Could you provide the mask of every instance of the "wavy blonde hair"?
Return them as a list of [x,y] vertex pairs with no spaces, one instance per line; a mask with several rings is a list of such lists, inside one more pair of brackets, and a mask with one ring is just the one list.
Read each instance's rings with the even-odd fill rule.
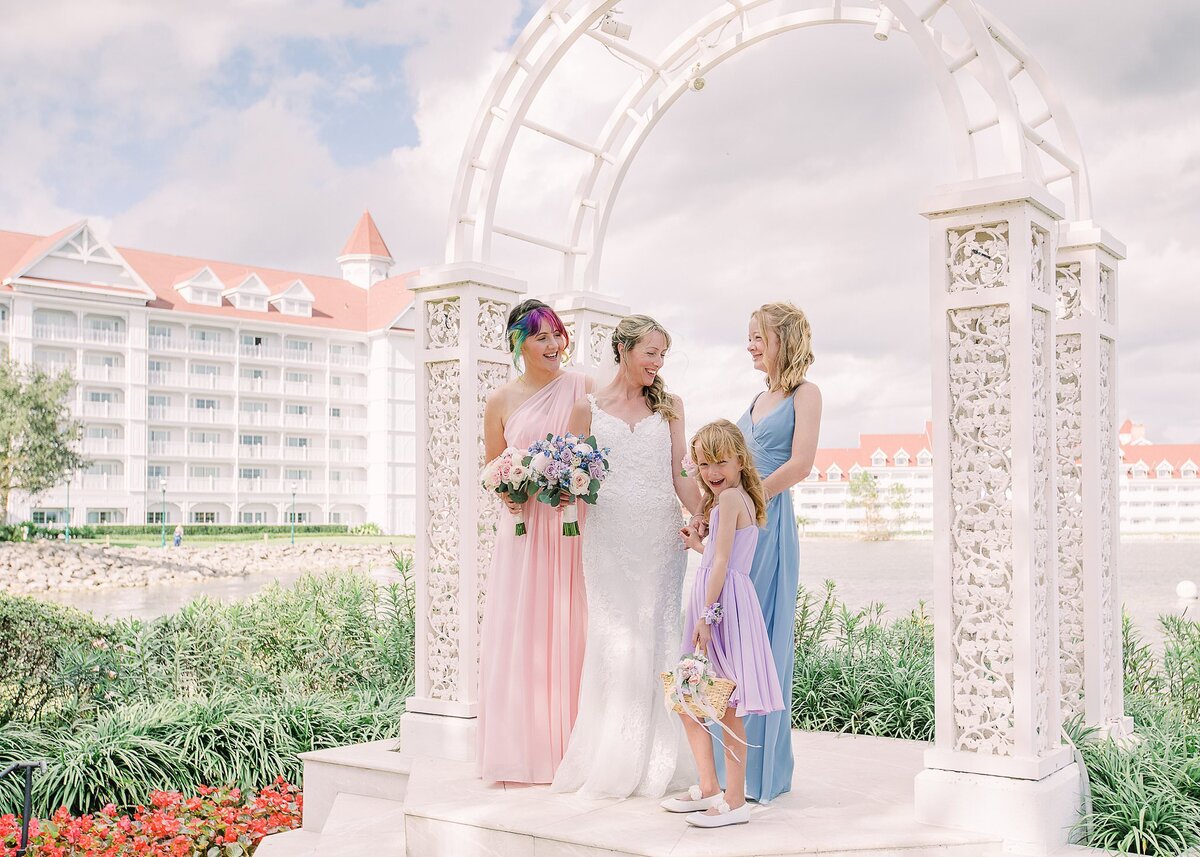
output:
[[[741,430],[729,420],[721,419],[707,424],[697,431],[691,440],[690,451],[693,461],[698,461],[702,458],[708,462],[736,459],[742,468],[741,486],[751,498],[754,507],[756,524],[761,527],[766,523],[766,499],[762,482]],[[707,515],[716,503],[716,496],[706,482],[697,473],[697,478],[702,494],[700,514]]]
[[[654,332],[661,333],[666,341],[666,349],[670,348],[671,338],[666,329],[654,319],[645,315],[632,315],[624,318],[619,322],[612,335],[611,341],[615,362],[621,364],[622,350],[627,354],[644,338]],[[652,412],[660,415],[664,421],[669,422],[678,419],[680,415],[674,399],[667,391],[661,375],[656,375],[654,382],[648,386],[643,386],[642,391],[647,405]]]
[[805,381],[807,371],[816,359],[812,350],[812,334],[810,324],[804,312],[791,302],[774,302],[763,305],[751,315],[766,338],[768,331],[773,331],[780,341],[774,368],[774,379],[768,371],[767,385],[769,390],[791,393]]

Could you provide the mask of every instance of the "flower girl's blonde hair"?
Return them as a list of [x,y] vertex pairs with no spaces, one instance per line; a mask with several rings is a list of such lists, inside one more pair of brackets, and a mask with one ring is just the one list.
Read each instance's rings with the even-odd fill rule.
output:
[[[725,459],[729,460],[736,459],[742,468],[742,487],[750,497],[754,507],[756,524],[761,527],[766,523],[766,505],[765,494],[760,477],[741,431],[736,425],[724,418],[703,426],[692,438],[690,451],[694,462],[701,458],[710,463]],[[716,503],[716,497],[707,483],[700,476],[697,468],[697,477],[702,493],[700,514],[707,515]]]

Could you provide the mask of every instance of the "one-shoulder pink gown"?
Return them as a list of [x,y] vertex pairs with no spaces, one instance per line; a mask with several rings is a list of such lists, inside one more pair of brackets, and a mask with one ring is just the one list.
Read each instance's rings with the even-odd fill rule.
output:
[[[487,597],[480,639],[480,682],[478,732],[479,770],[483,780],[528,783],[550,783],[565,751],[576,716],[580,677],[585,647],[587,614],[581,555],[582,537],[563,537],[561,512],[532,500],[525,505],[526,536],[514,536],[514,518],[505,511],[501,514],[491,568],[487,580]],[[585,376],[566,371],[511,413],[505,427],[506,445],[523,449],[547,434],[565,434],[572,405],[585,395]]]

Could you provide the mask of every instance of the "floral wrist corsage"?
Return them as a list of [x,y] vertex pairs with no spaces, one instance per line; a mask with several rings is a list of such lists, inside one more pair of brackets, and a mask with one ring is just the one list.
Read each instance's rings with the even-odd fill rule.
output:
[[705,611],[702,618],[707,625],[716,625],[720,624],[723,618],[723,608],[719,602],[713,602]]

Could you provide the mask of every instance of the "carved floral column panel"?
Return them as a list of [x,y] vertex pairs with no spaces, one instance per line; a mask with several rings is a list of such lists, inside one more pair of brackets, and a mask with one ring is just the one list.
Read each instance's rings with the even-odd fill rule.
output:
[[409,712],[473,718],[477,699],[478,634],[495,531],[497,503],[481,489],[478,476],[484,462],[483,413],[488,395],[509,378],[512,366],[505,342],[505,317],[524,285],[494,270],[472,266],[448,266],[421,272],[410,287],[416,296],[417,416],[418,425],[416,581],[417,585],[416,692],[406,705]]
[[1060,541],[1059,549],[1060,667],[1065,716],[1082,715],[1086,724],[1114,734],[1128,734],[1132,723],[1124,717],[1121,624],[1117,561],[1119,540],[1116,381],[1116,282],[1118,262],[1124,258],[1124,247],[1092,222],[1063,224],[1056,266],[1057,305],[1056,368],[1058,379],[1057,401]]
[[930,213],[933,268],[931,291],[934,413],[936,742],[926,756],[926,768],[1037,781],[1070,763],[1070,752],[1060,744],[1056,565],[1057,533],[1054,314],[1054,250],[1060,214],[1057,201],[1027,182],[947,194]]

